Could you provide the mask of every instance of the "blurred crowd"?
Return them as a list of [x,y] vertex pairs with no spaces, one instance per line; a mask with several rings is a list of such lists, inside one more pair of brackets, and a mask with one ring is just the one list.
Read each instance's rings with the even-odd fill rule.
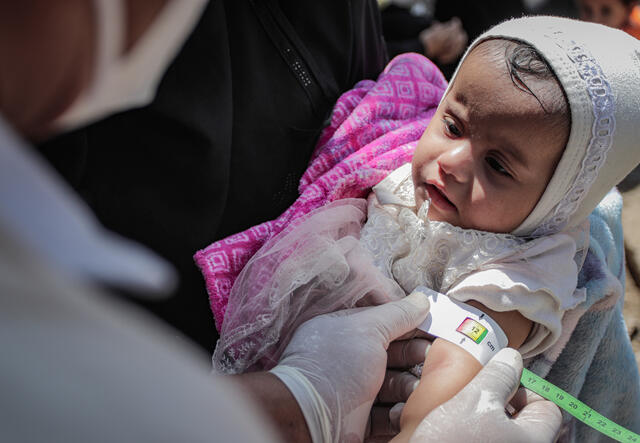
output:
[[580,19],[622,29],[635,37],[640,39],[640,10],[636,0],[489,0],[483,1],[461,0],[442,1],[434,0],[379,0],[383,31],[390,57],[406,52],[415,52],[422,53],[436,63],[446,77],[450,77],[468,44],[488,28],[508,18],[526,15],[553,15]]

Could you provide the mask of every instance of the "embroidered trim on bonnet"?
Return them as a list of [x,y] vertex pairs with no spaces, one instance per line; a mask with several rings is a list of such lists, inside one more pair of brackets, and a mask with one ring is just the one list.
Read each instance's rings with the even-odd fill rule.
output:
[[600,169],[604,163],[607,153],[612,145],[613,134],[615,129],[615,105],[611,88],[602,69],[589,51],[573,40],[564,38],[564,31],[555,31],[551,34],[544,35],[554,40],[556,45],[565,50],[569,60],[575,64],[580,77],[584,82],[592,102],[592,108],[594,116],[591,138],[577,178],[566,195],[552,210],[547,220],[534,230],[531,236],[536,237],[559,231],[566,226],[570,217],[576,210],[595,180]]

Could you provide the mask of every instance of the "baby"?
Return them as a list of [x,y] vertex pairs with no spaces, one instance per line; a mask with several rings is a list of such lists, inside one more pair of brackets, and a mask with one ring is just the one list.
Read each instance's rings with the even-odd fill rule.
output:
[[[247,327],[222,331],[213,361],[220,370],[244,371],[261,362],[276,361],[305,312],[330,312],[346,305],[379,303],[400,297],[424,285],[456,301],[471,312],[480,311],[495,322],[495,334],[505,334],[508,346],[518,348],[524,357],[534,357],[556,343],[561,333],[564,314],[584,300],[584,288],[577,288],[577,278],[588,243],[588,216],[605,194],[640,161],[635,145],[639,137],[639,95],[633,88],[640,77],[637,41],[617,30],[560,18],[539,17],[511,20],[491,29],[472,44],[416,148],[411,164],[400,167],[375,187],[367,203],[354,199],[335,202],[318,210],[268,243],[256,254],[262,261],[249,262],[238,278],[231,292],[251,302],[234,305],[233,324]],[[427,355],[420,383],[403,410],[398,441],[407,440],[426,413],[455,395],[479,371],[484,362],[453,342],[436,338]],[[365,208],[367,221],[361,225]]]
[[[503,39],[489,39],[475,45],[465,58],[451,86],[418,144],[411,163],[411,175],[415,196],[415,207],[420,208],[429,200],[426,216],[429,221],[445,222],[459,228],[498,233],[509,233],[518,228],[531,212],[547,187],[568,141],[570,124],[569,107],[559,82],[542,56],[532,46]],[[407,440],[427,412],[455,395],[482,368],[479,361],[457,345],[438,338],[428,353],[423,371],[424,377],[415,393],[410,398],[402,416],[402,433],[397,437],[398,441]],[[509,346],[518,349],[531,333],[533,322],[517,310],[495,311],[471,298],[469,304],[478,308],[496,321],[506,334]],[[573,280],[578,277],[575,265],[571,271]],[[365,230],[362,241],[369,240]],[[370,213],[380,209],[370,206]],[[572,263],[573,256],[569,255],[566,259]],[[573,292],[564,295],[572,298]]]

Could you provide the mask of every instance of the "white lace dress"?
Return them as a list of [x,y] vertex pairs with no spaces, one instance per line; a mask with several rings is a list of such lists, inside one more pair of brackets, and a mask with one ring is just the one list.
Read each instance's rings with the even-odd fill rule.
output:
[[584,291],[576,290],[578,268],[575,237],[562,233],[530,240],[509,235],[462,229],[443,222],[431,222],[426,217],[428,202],[416,214],[409,164],[392,173],[376,187],[367,200],[347,199],[334,202],[311,213],[265,244],[246,265],[232,289],[220,337],[213,358],[215,368],[220,372],[236,373],[273,367],[298,325],[314,316],[355,306],[377,304],[401,298],[422,284],[460,301],[475,300],[496,311],[517,310],[534,322],[534,328],[520,350],[526,358],[537,355],[553,344],[560,334],[562,315],[584,299]]

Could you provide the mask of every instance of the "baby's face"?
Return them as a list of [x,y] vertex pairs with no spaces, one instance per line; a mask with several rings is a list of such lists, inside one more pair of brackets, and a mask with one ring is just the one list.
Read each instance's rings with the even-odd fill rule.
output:
[[[427,198],[432,199],[427,218],[437,221],[444,221],[463,228],[505,233],[510,232],[520,225],[536,205],[552,175],[566,145],[570,128],[558,123],[559,115],[545,112],[536,97],[516,87],[510,76],[503,54],[497,57],[476,49],[465,60],[453,84],[418,143],[412,162],[412,174],[416,192],[416,202],[418,209]],[[526,85],[536,94],[542,80],[528,81]]]

